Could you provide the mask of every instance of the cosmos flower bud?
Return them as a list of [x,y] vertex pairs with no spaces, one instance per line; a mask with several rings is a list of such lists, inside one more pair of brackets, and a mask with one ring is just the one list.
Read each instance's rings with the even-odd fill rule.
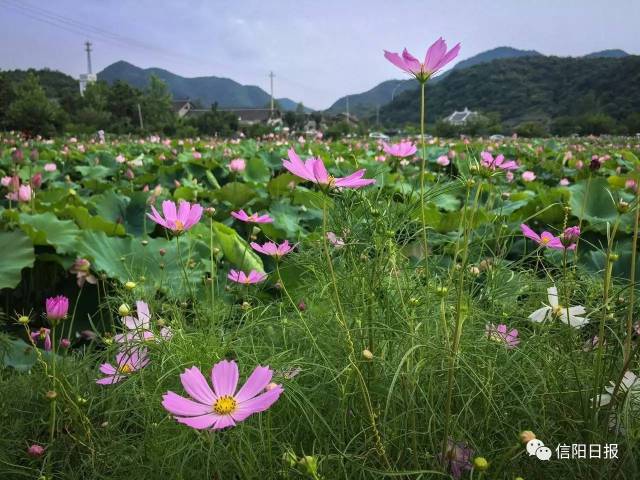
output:
[[521,442],[526,445],[530,440],[536,439],[536,435],[531,431],[527,430],[521,432],[519,437]]
[[625,201],[621,200],[620,200],[617,205],[618,212],[621,214],[623,214],[627,212],[629,208],[629,203]]
[[369,361],[373,360],[374,356],[373,354],[370,350],[366,349],[362,351],[362,355],[365,360]]
[[57,397],[57,393],[54,391],[50,390],[46,392],[45,396],[47,400],[55,400]]
[[70,340],[66,338],[62,338],[59,343],[60,347],[64,349],[68,349],[69,348],[71,344]]
[[126,304],[125,303],[121,304],[118,310],[119,315],[121,316],[125,316],[129,315],[130,311],[130,307]]
[[137,286],[136,282],[131,281],[127,281],[124,286],[129,290],[133,290]]
[[166,249],[162,248],[158,250],[160,251],[159,252],[160,256],[164,256],[166,253]]
[[315,478],[317,475],[317,466],[318,468],[317,459],[313,456],[308,456],[308,455],[299,460],[299,464],[303,466],[306,470],[308,474],[313,476]]
[[600,169],[601,168],[601,164],[597,157],[591,159],[589,166],[589,169],[594,172]]
[[33,458],[39,458],[43,456],[45,449],[41,446],[36,444],[32,444],[27,450],[27,455]]
[[476,457],[473,462],[473,463],[475,470],[480,471],[486,471],[489,467],[489,462],[483,457]]
[[62,295],[60,295],[55,297],[47,298],[45,303],[47,319],[53,324],[63,319],[67,316],[69,305],[69,299]]
[[23,315],[19,317],[17,321],[21,324],[24,325],[28,324],[30,320],[28,316]]

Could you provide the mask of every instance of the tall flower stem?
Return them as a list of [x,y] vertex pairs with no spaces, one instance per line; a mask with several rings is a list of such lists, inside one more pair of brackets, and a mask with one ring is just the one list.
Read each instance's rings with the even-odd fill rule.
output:
[[183,260],[180,243],[180,235],[175,235],[177,248],[178,260],[180,264],[184,279],[186,283],[194,308],[195,308],[195,297],[188,275],[186,268],[185,262]]
[[56,335],[56,328],[55,323],[51,323],[51,330],[52,353],[51,358],[51,371],[52,391],[54,392],[54,396],[50,401],[50,407],[51,411],[50,418],[50,429],[49,448],[51,448],[54,440],[56,427],[56,399],[55,395],[56,391],[56,354],[57,350]]
[[421,108],[420,119],[421,127],[421,139],[422,153],[420,179],[420,201],[422,228],[422,237],[425,265],[425,275],[427,279],[426,285],[427,285],[426,291],[428,299],[429,287],[428,247],[427,227],[424,201],[425,195],[425,181],[426,159],[425,117],[425,100],[426,80],[421,82]]
[[326,194],[323,200],[323,229],[322,233],[323,247],[328,268],[331,279],[333,293],[337,311],[336,318],[344,331],[347,342],[349,364],[356,374],[358,380],[361,387],[363,397],[369,418],[374,437],[376,451],[387,467],[391,466],[387,456],[385,448],[377,426],[376,417],[371,400],[366,382],[362,373],[356,361],[355,348],[351,334],[346,321],[337,286],[337,282],[327,241],[327,197]]
[[630,286],[628,312],[626,324],[626,335],[624,345],[624,363],[627,363],[631,355],[632,343],[631,343],[633,332],[633,316],[635,304],[635,291],[636,287],[635,282],[636,272],[637,244],[639,231],[640,215],[640,186],[636,185],[636,193],[635,218],[632,239],[631,259],[630,266],[631,267],[629,284]]
[[[448,367],[447,384],[447,394],[445,406],[443,446],[441,451],[446,453],[448,446],[449,432],[452,402],[455,374],[464,318],[462,310],[464,279],[466,273],[469,254],[470,232],[473,226],[482,188],[482,184],[478,184],[475,194],[472,213],[469,219],[465,218],[463,237],[462,257],[458,276],[456,308],[455,313],[456,317],[450,354]],[[454,261],[454,269],[456,264]]]

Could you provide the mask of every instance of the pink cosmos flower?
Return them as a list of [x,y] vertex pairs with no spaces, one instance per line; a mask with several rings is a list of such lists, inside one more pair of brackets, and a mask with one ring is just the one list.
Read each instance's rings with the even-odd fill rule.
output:
[[229,169],[234,172],[241,172],[245,170],[246,166],[246,161],[241,158],[237,158],[230,161],[229,165]]
[[436,161],[439,165],[445,167],[449,165],[450,163],[450,161],[449,157],[445,155],[441,155]]
[[119,343],[130,342],[140,342],[153,339],[154,336],[151,330],[150,319],[151,315],[148,304],[143,301],[136,301],[136,307],[137,317],[130,316],[126,316],[122,318],[123,327],[128,331],[122,334],[118,334],[114,336],[114,341]]
[[46,311],[47,319],[51,322],[55,322],[61,320],[67,316],[69,305],[69,299],[62,295],[60,295],[55,297],[47,298],[45,303],[46,307]]
[[135,348],[125,351],[121,351],[116,354],[116,366],[109,363],[104,363],[100,365],[99,370],[106,376],[95,381],[102,385],[108,385],[120,382],[132,373],[141,369],[148,365],[149,361],[146,349]]
[[233,211],[232,210],[231,214],[234,218],[247,223],[272,223],[273,219],[267,214],[261,216],[255,213],[249,215],[242,209],[237,212]]
[[6,195],[6,198],[13,201],[24,202],[29,202],[33,197],[33,192],[30,185],[20,185],[17,191],[11,192]]
[[531,182],[535,180],[536,178],[536,176],[534,172],[530,171],[526,171],[522,173],[522,178],[524,182]]
[[44,349],[46,351],[50,351],[52,348],[52,343],[50,335],[50,329],[42,327],[37,331],[31,333],[31,338],[35,345],[38,340],[43,341]]
[[401,55],[397,53],[389,52],[385,50],[384,54],[385,58],[399,68],[412,75],[421,82],[425,82],[451,61],[458,55],[460,48],[460,43],[456,44],[451,50],[447,51],[447,45],[445,40],[440,38],[429,47],[423,63],[411,55],[405,47]]
[[221,429],[235,426],[237,422],[243,421],[253,414],[265,411],[275,403],[284,390],[280,384],[266,390],[272,379],[273,371],[267,367],[257,366],[241,388],[237,391],[239,375],[237,364],[233,361],[222,360],[213,366],[211,376],[212,390],[201,371],[195,366],[185,370],[180,376],[181,383],[192,399],[183,397],[171,391],[164,394],[162,404],[165,409],[172,414],[177,421],[196,429]]
[[388,154],[396,157],[403,158],[411,156],[415,154],[417,150],[416,145],[409,141],[402,141],[399,143],[390,145],[385,142],[382,142],[384,152]]
[[158,224],[174,232],[174,233],[179,234],[189,229],[200,221],[203,211],[203,207],[199,204],[192,204],[181,199],[177,208],[173,201],[167,200],[162,202],[162,208],[164,215],[164,219],[153,206],[151,206],[152,214],[147,213],[148,217]]
[[333,232],[327,232],[326,236],[329,242],[336,248],[340,248],[344,247],[345,243],[343,239],[341,237],[337,237],[335,233]]
[[331,176],[326,169],[323,162],[320,158],[312,157],[303,162],[298,156],[292,147],[288,152],[289,160],[283,160],[283,165],[288,171],[301,178],[323,186],[349,188],[357,189],[367,185],[375,183],[376,179],[363,179],[366,169],[359,170],[346,177],[341,178]]
[[508,330],[508,327],[504,324],[499,324],[497,327],[491,323],[486,326],[486,334],[489,339],[505,344],[507,349],[512,349],[516,347],[520,342],[518,338],[518,333],[517,329]]
[[551,233],[547,231],[543,231],[541,235],[539,235],[536,233],[529,227],[525,224],[521,224],[520,226],[524,236],[528,238],[533,240],[541,246],[547,247],[553,249],[561,250],[565,248],[562,243],[560,238],[555,236]]
[[251,270],[248,275],[242,271],[238,271],[231,269],[227,276],[228,279],[237,283],[246,284],[246,285],[259,283],[263,281],[267,278],[267,274],[259,272],[255,270]]
[[77,278],[77,283],[78,287],[83,287],[86,281],[91,284],[97,284],[97,279],[90,271],[90,267],[91,265],[89,261],[83,258],[77,258],[74,263],[70,270],[70,273],[75,274]]
[[497,170],[497,169],[509,171],[515,170],[520,167],[515,161],[511,160],[505,162],[505,159],[503,154],[498,155],[494,158],[492,154],[484,150],[481,154],[481,165],[491,170]]
[[268,242],[261,245],[255,242],[251,242],[251,247],[255,250],[266,255],[272,256],[278,259],[289,253],[294,247],[289,244],[288,240],[286,240],[281,244],[279,245],[273,242]]

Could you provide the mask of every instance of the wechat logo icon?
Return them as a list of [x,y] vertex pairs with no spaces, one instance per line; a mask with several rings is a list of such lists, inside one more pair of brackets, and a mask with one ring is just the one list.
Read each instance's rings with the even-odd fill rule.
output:
[[552,451],[547,447],[544,444],[541,440],[537,439],[532,439],[526,444],[526,449],[530,456],[536,456],[539,460],[544,461],[549,461],[552,455]]

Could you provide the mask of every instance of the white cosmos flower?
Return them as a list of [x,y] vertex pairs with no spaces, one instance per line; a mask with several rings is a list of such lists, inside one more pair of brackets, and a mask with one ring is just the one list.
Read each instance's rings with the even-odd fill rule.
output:
[[[621,381],[616,394],[618,402],[618,408],[611,409],[609,420],[609,427],[614,431],[624,435],[626,432],[624,425],[629,419],[636,418],[640,412],[640,378],[631,371],[626,371]],[[597,404],[600,406],[605,406],[611,403],[617,384],[613,381],[605,389],[606,393],[597,396]]]
[[554,286],[547,289],[549,305],[541,308],[533,312],[529,317],[530,320],[540,323],[550,318],[557,318],[564,323],[575,328],[580,328],[590,322],[587,318],[580,316],[586,313],[584,306],[576,306],[566,307],[559,304],[558,297],[557,288]]

